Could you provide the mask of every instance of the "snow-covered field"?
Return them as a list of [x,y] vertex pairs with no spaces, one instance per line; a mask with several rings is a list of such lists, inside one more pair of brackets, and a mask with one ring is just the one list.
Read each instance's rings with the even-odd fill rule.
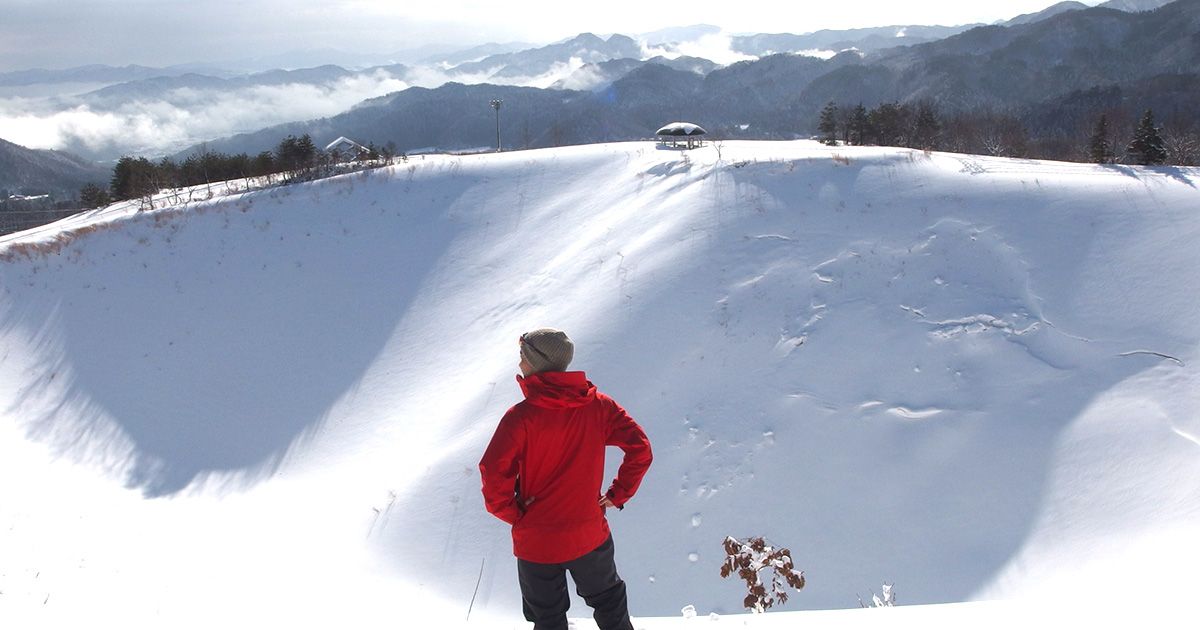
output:
[[[1035,627],[1050,614],[1186,622],[1193,567],[1200,563],[1200,170],[1039,162],[810,143],[729,142],[686,152],[633,143],[471,156],[429,156],[384,169],[147,212],[117,207],[0,240],[0,627],[35,628],[106,619],[131,627],[523,627],[508,531],[482,509],[476,463],[501,413],[516,400],[516,337],[547,324],[567,330],[577,343],[575,366],[629,409],[650,434],[657,457],[637,498],[611,521],[637,627]],[[777,613],[741,615],[742,587],[718,576],[724,536],[761,536],[790,549],[809,586]],[[873,610],[854,609],[884,582],[895,583],[898,604],[976,603]]]

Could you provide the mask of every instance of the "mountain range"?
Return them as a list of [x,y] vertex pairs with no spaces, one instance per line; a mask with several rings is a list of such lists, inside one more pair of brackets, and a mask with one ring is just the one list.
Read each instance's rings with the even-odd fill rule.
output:
[[[819,109],[829,102],[871,105],[891,101],[934,100],[945,114],[980,109],[1007,111],[1037,125],[1030,133],[1054,129],[1075,134],[1101,108],[1154,106],[1184,120],[1187,103],[1195,97],[1200,53],[1197,0],[1119,0],[1094,8],[1068,1],[994,25],[902,26],[809,33],[729,36],[729,51],[752,59],[723,66],[704,58],[679,54],[688,44],[722,32],[718,27],[700,24],[638,36],[584,34],[542,47],[490,44],[456,52],[443,49],[408,52],[411,63],[348,68],[336,65],[241,74],[195,65],[167,68],[91,66],[60,71],[28,71],[0,74],[0,85],[17,86],[40,82],[117,83],[90,92],[50,101],[62,111],[83,108],[100,116],[124,117],[137,126],[148,116],[164,115],[163,128],[180,130],[178,121],[207,121],[211,125],[177,138],[154,134],[73,142],[68,148],[89,158],[111,160],[123,154],[189,154],[200,140],[211,150],[252,153],[273,148],[284,136],[311,133],[319,144],[343,136],[408,152],[425,149],[461,150],[492,145],[496,114],[486,105],[492,98],[503,98],[501,139],[505,147],[530,147],[644,137],[669,119],[693,119],[721,137],[786,138],[812,134]],[[62,178],[55,176],[41,187],[61,189]],[[1052,112],[1070,112],[1071,124],[1052,117]],[[275,100],[254,105],[266,93]]]
[[[575,52],[586,60],[607,49],[637,58],[637,47],[628,45],[631,38],[621,35],[615,43],[591,34],[584,34],[572,39],[540,47],[521,42],[491,43],[465,48],[448,45],[434,45],[382,54],[351,52],[329,48],[293,51],[281,54],[220,62],[209,61],[161,67],[150,67],[139,65],[116,66],[93,64],[63,69],[28,69],[0,73],[0,87],[63,83],[117,83],[194,74],[226,78],[283,69],[288,70],[334,65],[353,70],[396,65],[442,65],[465,72],[472,68],[491,67],[511,59],[515,65],[527,65],[532,58],[543,58],[555,51]],[[731,38],[733,51],[754,56],[810,50],[839,51],[852,48],[862,51],[872,51],[938,40],[984,25],[969,24],[956,26],[905,25],[837,30],[822,30],[806,34],[738,34]],[[721,33],[721,27],[703,24],[686,27],[676,27],[639,35],[637,39],[649,45],[670,49],[682,43]],[[997,25],[1008,26],[1039,21],[1067,11],[1083,10],[1089,7],[1081,2],[1068,0],[1034,13],[1018,16]],[[1150,11],[1166,4],[1172,0],[1110,0],[1097,6],[1128,12]],[[566,62],[569,58],[560,56],[555,61]],[[589,43],[598,48],[586,48]]]
[[94,163],[65,152],[58,151],[29,149],[0,139],[0,202],[10,195],[42,195],[49,194],[61,199],[70,198],[83,186],[89,183],[106,185],[111,171]]
[[434,146],[454,150],[490,145],[494,136],[490,98],[504,98],[502,145],[516,147],[619,140],[650,136],[659,125],[678,119],[695,120],[720,137],[781,138],[814,133],[818,110],[828,102],[876,104],[931,99],[947,114],[988,108],[1018,112],[1027,117],[1079,100],[1078,93],[1097,88],[1125,91],[1125,101],[1169,111],[1185,107],[1197,94],[1196,68],[1200,68],[1200,0],[1179,0],[1154,11],[1130,13],[1100,7],[1059,12],[1039,21],[1022,21],[1011,26],[981,26],[938,41],[870,53],[844,52],[829,59],[780,53],[715,69],[704,74],[653,63],[639,65],[609,84],[593,91],[518,89],[506,86],[449,84],[432,90],[408,90],[370,100],[338,116],[282,125],[209,143],[210,148],[231,152],[267,150],[286,135],[312,134],[319,142],[342,135],[382,145],[391,141],[401,152]]
[[877,95],[877,99],[902,101],[931,97],[947,110],[1021,105],[1100,85],[1122,84],[1164,74],[1191,74],[1200,66],[1200,1],[1179,0],[1154,12],[1130,13],[1101,8],[1067,12],[1040,21],[1008,27],[983,26],[937,42],[885,51],[855,66],[836,69],[806,90],[801,103],[810,107],[829,101],[874,100],[863,95]]
[[226,78],[197,73],[157,77],[113,85],[77,96],[78,101],[91,107],[101,110],[118,108],[127,103],[139,101],[156,101],[174,104],[188,105],[207,95],[272,87],[313,86],[331,86],[340,81],[375,75],[383,75],[390,78],[403,76],[407,68],[401,65],[371,67],[361,71],[351,71],[336,65],[325,65],[317,67],[294,70],[273,70],[242,76]]
[[106,65],[94,64],[64,69],[31,69],[0,73],[0,86],[8,87],[63,83],[119,83],[179,75],[194,71],[186,67],[171,67],[159,68],[136,65],[117,67]]

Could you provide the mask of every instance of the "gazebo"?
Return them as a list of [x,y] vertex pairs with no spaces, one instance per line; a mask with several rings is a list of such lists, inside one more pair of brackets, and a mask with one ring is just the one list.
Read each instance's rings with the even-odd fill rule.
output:
[[664,144],[669,142],[671,147],[678,147],[680,138],[686,137],[686,148],[690,149],[703,144],[701,139],[697,137],[706,134],[706,130],[696,124],[687,122],[674,122],[660,128],[655,134],[661,137],[660,141]]

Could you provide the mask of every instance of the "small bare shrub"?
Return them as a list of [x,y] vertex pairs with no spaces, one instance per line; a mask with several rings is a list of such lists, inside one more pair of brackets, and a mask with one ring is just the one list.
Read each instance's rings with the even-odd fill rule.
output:
[[[746,583],[747,595],[743,603],[744,607],[757,613],[764,612],[776,603],[783,604],[789,599],[785,587],[789,586],[798,591],[806,585],[803,571],[796,571],[789,550],[785,548],[775,549],[761,537],[752,537],[744,541],[728,536],[724,542],[726,558],[720,572],[722,579],[735,574]],[[759,574],[766,569],[771,569],[772,573],[769,588],[763,582]]]

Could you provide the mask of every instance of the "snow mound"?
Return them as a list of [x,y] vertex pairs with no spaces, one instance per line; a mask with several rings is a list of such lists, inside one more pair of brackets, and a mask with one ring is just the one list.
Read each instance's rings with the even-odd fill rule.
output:
[[[0,582],[0,617],[56,623],[116,615],[136,626],[200,627],[234,617],[270,624],[371,622],[406,608],[426,623],[519,628],[519,599],[507,530],[482,510],[475,464],[499,417],[520,395],[514,381],[517,335],[544,324],[566,329],[577,342],[576,365],[646,426],[657,456],[637,498],[612,520],[620,567],[645,628],[742,623],[739,584],[719,578],[724,536],[762,536],[791,550],[809,585],[786,604],[791,609],[852,608],[882,582],[895,583],[900,605],[996,598],[1184,602],[1185,568],[1199,561],[1200,449],[1196,313],[1200,313],[1200,174],[1194,169],[1098,166],[793,143],[724,142],[686,153],[633,143],[471,156],[426,156],[382,169],[146,211],[114,207],[0,241]],[[991,603],[939,608],[923,624],[1025,618],[1026,608],[993,616]],[[890,611],[795,614],[853,628]]]

